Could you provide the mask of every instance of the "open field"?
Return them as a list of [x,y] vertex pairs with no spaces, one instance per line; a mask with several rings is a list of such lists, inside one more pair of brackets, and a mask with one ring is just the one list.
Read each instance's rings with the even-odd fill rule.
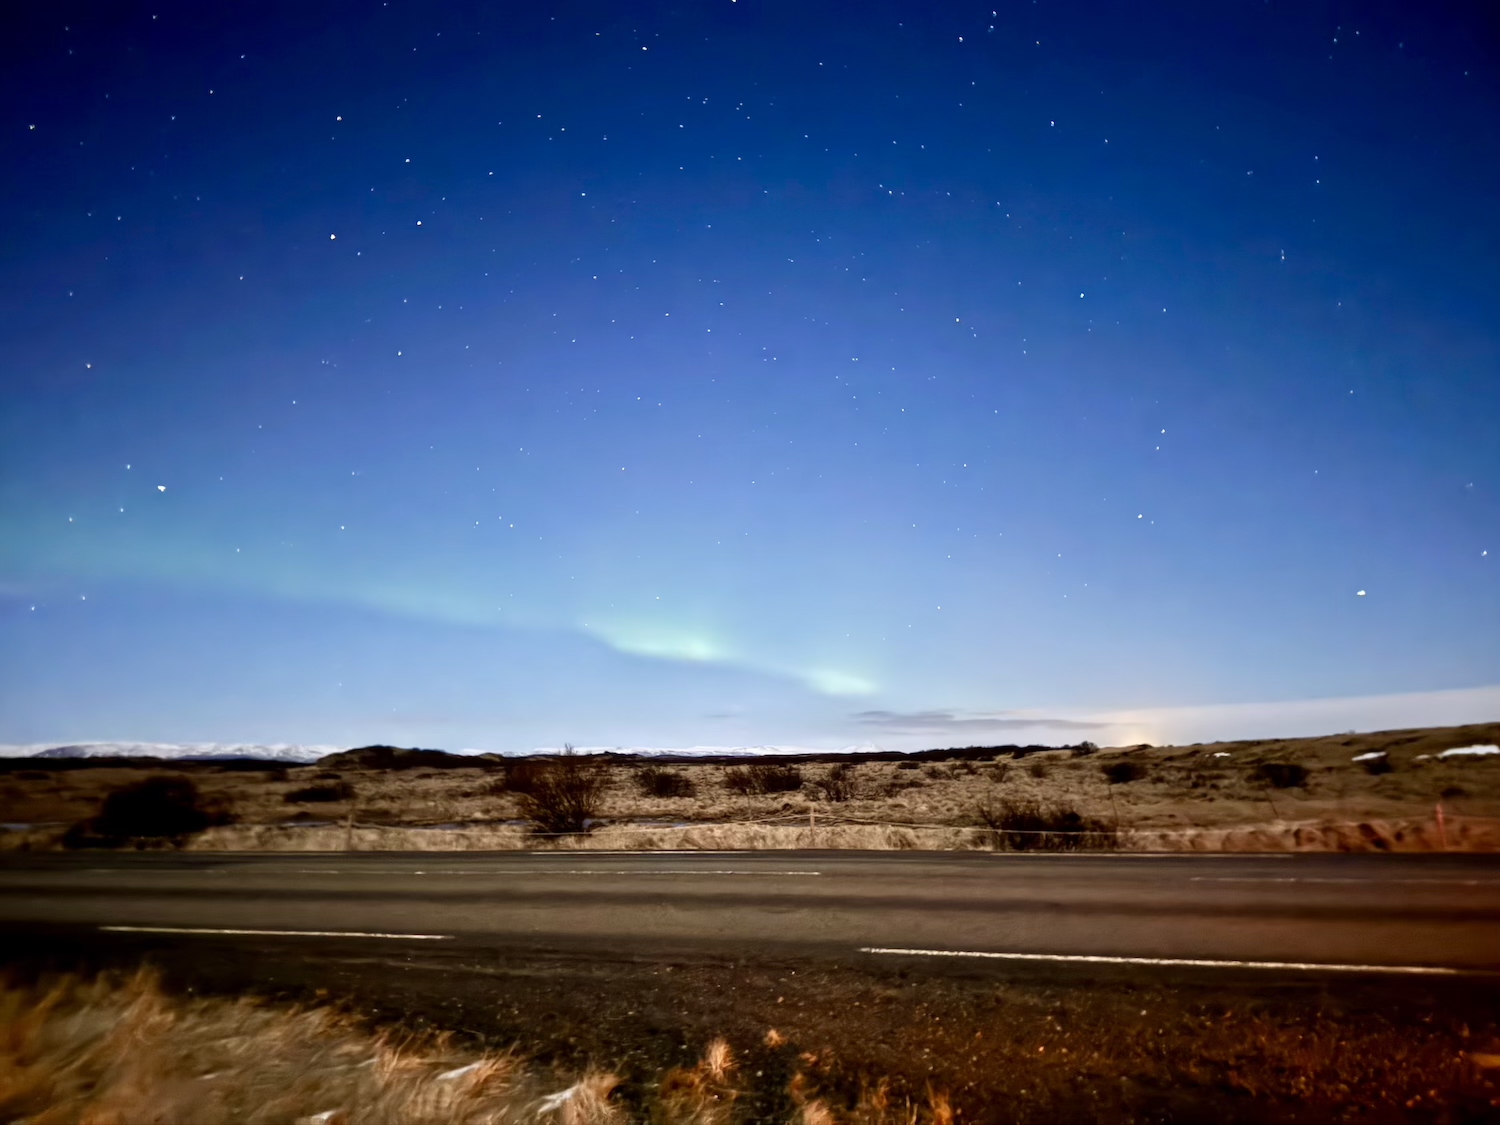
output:
[[1442,757],[1449,748],[1500,742],[1500,723],[1462,727],[1188,746],[1087,749],[987,748],[864,757],[833,755],[790,759],[779,791],[759,792],[745,783],[745,760],[641,761],[607,755],[598,769],[598,798],[588,835],[538,833],[528,814],[517,776],[526,762],[437,757],[444,767],[393,768],[389,761],[351,751],[311,766],[252,768],[253,763],[117,763],[100,760],[7,760],[0,776],[1,848],[57,848],[69,827],[95,815],[107,793],[154,775],[189,778],[222,822],[190,834],[186,847],[215,850],[499,850],[542,846],[608,848],[975,848],[1020,846],[1021,835],[997,836],[995,813],[1010,805],[1073,810],[1086,823],[1108,827],[1107,845],[1135,850],[1500,850],[1500,755]]

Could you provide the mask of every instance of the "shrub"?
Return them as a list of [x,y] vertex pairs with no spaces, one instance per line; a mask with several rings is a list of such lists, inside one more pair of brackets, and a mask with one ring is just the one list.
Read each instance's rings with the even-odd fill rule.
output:
[[546,759],[538,758],[523,758],[505,764],[503,775],[492,784],[496,792],[508,792],[523,795],[531,791],[546,772]]
[[902,793],[913,789],[924,788],[927,783],[919,777],[912,777],[896,776],[889,779],[884,786],[883,793],[885,797],[894,797]]
[[528,759],[521,777],[507,777],[513,782],[524,779],[525,789],[516,789],[520,812],[530,823],[531,832],[541,835],[580,835],[592,831],[602,805],[608,776],[600,760],[577,754],[568,745],[563,754],[552,757]]
[[1461,798],[1469,796],[1468,790],[1461,786],[1454,785],[1443,788],[1439,796],[1444,799],[1452,799]]
[[1033,761],[1028,768],[1028,771],[1033,778],[1042,779],[1047,776],[1048,771],[1046,763],[1041,761]]
[[1073,749],[1073,757],[1086,757],[1098,753],[1099,747],[1091,741],[1084,740]]
[[353,799],[355,792],[353,786],[347,782],[341,780],[335,783],[314,785],[287,792],[283,798],[286,803],[331,803]]
[[792,764],[761,762],[742,767],[731,767],[725,770],[725,784],[731,791],[747,796],[796,791],[802,787],[803,780],[800,768]]
[[1277,789],[1304,787],[1310,772],[1302,765],[1295,763],[1287,763],[1265,762],[1256,767],[1255,775],[1257,779]]
[[926,765],[922,771],[926,777],[936,780],[945,779],[951,779],[953,775],[951,770],[948,766],[934,763]]
[[692,779],[685,774],[652,764],[648,764],[635,771],[634,781],[643,796],[659,798],[692,798],[696,792],[696,787]]
[[896,767],[899,770],[916,770],[920,768],[920,763],[913,761],[900,761]]
[[1045,805],[1034,800],[990,799],[975,806],[975,819],[990,831],[991,841],[997,850],[1048,851],[1112,850],[1118,846],[1118,830],[1103,821],[1085,816],[1064,805]]
[[233,819],[222,804],[204,797],[190,779],[155,775],[113,791],[105,797],[98,815],[69,829],[63,840],[66,847],[116,846],[127,841],[143,839],[178,842],[184,838],[212,826],[230,823]]
[[840,763],[831,767],[827,774],[813,781],[814,787],[830,802],[842,802],[850,800],[855,796],[855,787],[854,766],[849,763]]
[[1121,784],[1143,779],[1147,774],[1147,768],[1141,763],[1126,759],[1109,762],[1101,766],[1101,772],[1111,784]]
[[1388,755],[1383,753],[1378,756],[1364,760],[1361,764],[1367,774],[1376,775],[1381,775],[1393,772],[1394,767]]

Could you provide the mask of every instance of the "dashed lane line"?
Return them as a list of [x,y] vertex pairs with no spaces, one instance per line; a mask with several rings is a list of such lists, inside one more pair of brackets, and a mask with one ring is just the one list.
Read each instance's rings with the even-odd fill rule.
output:
[[1167,958],[1074,954],[1055,954],[870,947],[861,947],[860,952],[884,955],[991,959],[1016,961],[1212,968],[1242,968],[1270,970],[1448,976],[1500,976],[1493,970],[1422,966],[1315,963],[1225,959]]
[[289,930],[117,925],[104,925],[99,927],[102,931],[144,933],[210,935],[313,937],[364,938],[431,941],[452,940],[454,935],[442,934],[392,933],[353,931],[311,931]]

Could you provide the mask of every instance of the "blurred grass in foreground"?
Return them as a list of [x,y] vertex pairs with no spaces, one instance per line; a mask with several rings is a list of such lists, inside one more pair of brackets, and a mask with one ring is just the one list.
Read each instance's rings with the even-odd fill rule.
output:
[[[503,1125],[535,1121],[565,1125],[612,1125],[640,1120],[667,1125],[724,1125],[745,1120],[737,1061],[725,1040],[713,1040],[696,1066],[671,1068],[639,1092],[645,1104],[632,1106],[619,1097],[620,1078],[600,1069],[562,1079],[512,1052],[480,1052],[458,1046],[448,1033],[372,1032],[353,1017],[329,1007],[296,1007],[244,999],[176,997],[163,991],[155,974],[145,969],[130,976],[63,974],[30,986],[0,980],[0,1120],[28,1125],[168,1123],[287,1125]],[[877,1085],[836,1116],[798,1072],[785,1093],[795,1125],[952,1125],[946,1097],[930,1093],[920,1108]]]

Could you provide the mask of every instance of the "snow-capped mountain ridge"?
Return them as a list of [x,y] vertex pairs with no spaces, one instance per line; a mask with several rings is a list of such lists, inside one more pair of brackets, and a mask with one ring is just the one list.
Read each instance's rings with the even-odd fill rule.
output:
[[257,759],[297,764],[308,764],[343,748],[334,746],[286,744],[100,742],[21,746],[0,746],[0,756],[52,758],[146,757],[170,760]]
[[[77,758],[122,757],[182,760],[250,759],[283,762],[289,764],[311,764],[328,755],[345,751],[348,747],[329,745],[235,743],[171,743],[98,741],[61,744],[0,745],[0,757]],[[785,745],[661,747],[614,746],[575,746],[575,753],[588,754],[608,753],[644,757],[684,758],[701,757],[763,757],[828,753],[867,753],[880,751],[881,747],[871,744],[842,746],[836,749]],[[562,747],[538,747],[522,751],[493,751],[471,748],[448,752],[462,757],[489,753],[507,757],[561,753]]]

